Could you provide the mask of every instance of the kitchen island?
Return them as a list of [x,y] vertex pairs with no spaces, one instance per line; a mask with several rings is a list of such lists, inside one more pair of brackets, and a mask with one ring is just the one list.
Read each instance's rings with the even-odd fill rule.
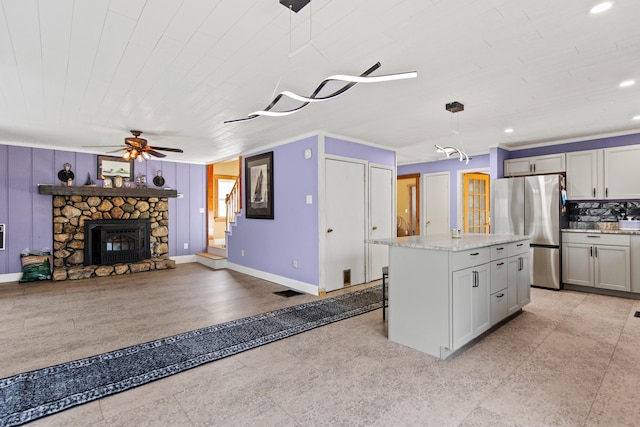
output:
[[449,356],[469,342],[519,310],[530,301],[529,242],[527,235],[464,234],[459,238],[453,238],[449,235],[416,236],[369,240],[367,243],[389,245],[389,285],[388,336],[390,340],[443,359]]

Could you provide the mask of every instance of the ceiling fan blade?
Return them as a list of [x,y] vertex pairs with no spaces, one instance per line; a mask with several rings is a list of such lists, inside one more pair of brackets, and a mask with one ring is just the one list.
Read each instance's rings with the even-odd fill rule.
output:
[[159,158],[163,158],[167,156],[166,155],[162,153],[160,153],[151,149],[147,150],[144,150],[148,153],[154,156]]
[[116,150],[110,151],[108,151],[107,154],[112,153],[121,152],[119,151],[126,150],[126,147],[122,147]]
[[125,146],[119,145],[109,145],[111,146],[103,145],[90,145],[86,146],[87,145],[81,147],[88,148],[107,148],[118,147],[125,148]]
[[149,146],[149,148],[157,150],[169,151],[172,152],[183,153],[183,151],[182,149],[163,147],[153,146]]

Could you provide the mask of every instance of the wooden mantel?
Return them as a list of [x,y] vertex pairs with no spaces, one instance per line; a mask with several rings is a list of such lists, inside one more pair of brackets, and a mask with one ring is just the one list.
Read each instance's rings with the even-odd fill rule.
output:
[[141,188],[106,188],[94,186],[72,186],[52,185],[38,184],[38,190],[39,194],[48,195],[56,195],[71,196],[75,195],[84,196],[93,196],[114,197],[121,196],[128,197],[147,198],[156,197],[177,198],[177,190],[171,189]]

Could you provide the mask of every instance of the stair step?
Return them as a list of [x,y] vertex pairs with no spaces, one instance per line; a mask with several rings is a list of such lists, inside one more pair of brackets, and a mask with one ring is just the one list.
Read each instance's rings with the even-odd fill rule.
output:
[[217,246],[213,245],[209,245],[207,249],[207,253],[220,256],[225,257],[227,256],[227,252],[226,247]]
[[202,252],[197,254],[196,255],[197,262],[207,266],[214,269],[221,269],[226,268],[227,258],[226,256],[222,256],[206,252]]

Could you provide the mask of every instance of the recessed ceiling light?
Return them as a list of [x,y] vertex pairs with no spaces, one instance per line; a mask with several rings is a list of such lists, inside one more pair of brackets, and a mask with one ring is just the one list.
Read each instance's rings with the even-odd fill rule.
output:
[[503,131],[506,133],[513,133],[514,131],[515,130],[511,128],[507,128]]
[[619,87],[626,87],[633,86],[635,84],[635,80],[628,80],[621,82],[619,85]]
[[601,3],[600,3],[591,8],[590,13],[592,14],[596,14],[601,13],[611,8],[613,4],[613,2],[609,1]]
[[640,115],[635,115],[637,116],[632,117],[632,120],[636,120],[636,121],[640,120]]

